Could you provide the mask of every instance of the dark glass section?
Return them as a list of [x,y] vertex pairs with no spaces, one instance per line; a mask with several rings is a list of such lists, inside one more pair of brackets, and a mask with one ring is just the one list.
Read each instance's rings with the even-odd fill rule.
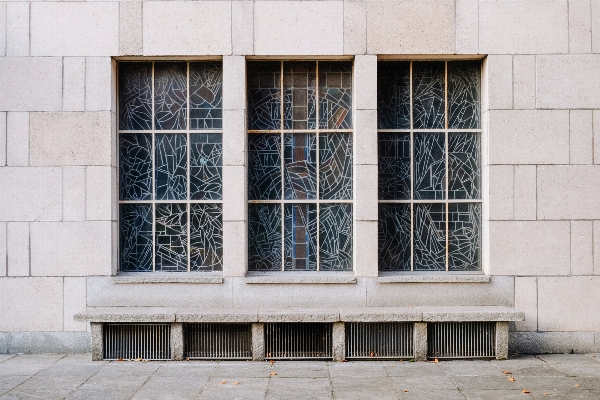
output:
[[319,62],[319,124],[321,129],[352,129],[352,62]]
[[257,271],[282,270],[282,257],[281,206],[278,204],[248,204],[248,214],[249,220],[248,227],[249,231],[248,242],[248,267],[250,271]]
[[143,272],[152,271],[152,205],[148,204],[119,204],[120,219],[119,234],[120,260],[120,271],[139,271]]
[[284,240],[285,258],[284,269],[301,271],[317,269],[317,208],[316,204],[284,204]]
[[152,192],[152,173],[151,169],[152,141],[152,135],[144,133],[123,133],[119,135],[119,196],[120,200],[150,200]]
[[460,129],[476,129],[480,128],[480,111],[481,63],[478,61],[458,61],[454,62],[448,62],[448,98],[449,128]]
[[222,271],[223,248],[222,205],[218,204],[191,204],[190,223],[190,271]]
[[480,188],[481,184],[480,133],[459,133],[449,132],[449,159],[448,170],[449,199],[477,199],[481,198],[481,192]]
[[156,62],[154,74],[155,130],[182,130],[187,128],[186,124],[187,108],[187,63],[183,62]]
[[418,203],[413,205],[414,209],[414,270],[445,270],[446,248],[446,213],[445,204],[428,204]]
[[477,271],[481,270],[481,203],[456,203],[454,204],[449,204],[449,270],[454,271]]
[[253,130],[277,130],[281,129],[281,62],[247,62],[248,91],[248,129]]
[[414,133],[414,199],[432,199],[439,200],[444,199],[445,181],[445,133]]
[[157,200],[185,200],[187,197],[187,141],[186,134],[155,134],[155,163],[156,197]]
[[379,133],[378,138],[378,188],[380,200],[405,200],[410,199],[410,192],[411,188],[410,179],[410,133]]
[[137,63],[119,63],[119,129],[124,130],[152,130],[152,63],[148,62],[139,62]]
[[190,125],[191,129],[222,129],[222,63],[190,63]]
[[284,129],[316,129],[316,62],[284,62]]
[[333,271],[352,270],[352,204],[320,204],[320,211],[319,241],[320,249],[320,270],[326,271],[330,270]]
[[285,133],[284,138],[284,181],[285,199],[316,199],[316,134],[302,133]]
[[320,156],[319,181],[320,199],[352,199],[352,135],[348,133],[326,133],[319,135],[319,150]]
[[378,63],[378,103],[377,107],[378,117],[378,129],[410,129],[410,62],[389,62],[383,61]]
[[445,128],[445,103],[444,98],[445,62],[413,62],[413,127],[416,129],[441,129]]
[[406,271],[411,269],[411,240],[410,236],[411,226],[411,208],[410,204],[387,203],[380,203],[379,208],[378,233],[378,249],[379,271]]
[[279,134],[248,134],[248,198],[250,200],[276,200],[281,199],[282,192],[281,183],[281,138]]
[[156,212],[155,219],[155,271],[187,271],[188,266],[187,259],[187,204],[167,204],[163,203],[155,205]]
[[222,138],[221,134],[211,134],[191,133],[190,138],[190,199],[195,200],[205,200],[209,199],[213,200],[222,198]]

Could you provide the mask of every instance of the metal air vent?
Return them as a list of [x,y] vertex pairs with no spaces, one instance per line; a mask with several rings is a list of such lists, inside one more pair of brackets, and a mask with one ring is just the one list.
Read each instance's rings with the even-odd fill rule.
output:
[[265,340],[265,359],[333,359],[332,340],[332,324],[326,323],[266,323],[264,326]]
[[413,323],[392,322],[376,323],[366,323],[356,322],[346,324],[346,358],[351,359],[395,358],[410,358],[414,357],[413,343]]
[[191,323],[184,325],[184,357],[194,359],[252,359],[251,324],[229,324],[207,323]]
[[103,358],[107,360],[129,359],[160,360],[167,360],[171,359],[170,343],[170,332],[171,328],[170,324],[121,324],[105,323],[103,329],[103,337],[104,343],[103,354]]
[[433,358],[484,358],[495,357],[495,352],[496,322],[450,322],[448,323],[428,323],[428,357]]

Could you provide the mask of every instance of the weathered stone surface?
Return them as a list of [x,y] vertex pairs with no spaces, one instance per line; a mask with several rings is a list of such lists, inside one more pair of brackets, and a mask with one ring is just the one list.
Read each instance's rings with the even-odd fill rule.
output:
[[140,284],[163,283],[178,283],[201,284],[218,284],[223,283],[223,277],[216,275],[209,275],[194,273],[177,273],[176,275],[168,273],[164,274],[152,272],[148,273],[139,273],[127,273],[112,277],[112,282],[115,284]]
[[[223,56],[223,110],[246,110],[246,61],[244,56]],[[224,124],[228,119],[224,117]],[[224,131],[227,131],[224,125]]]
[[569,32],[569,53],[591,53],[592,27],[591,8],[590,0],[568,0]]
[[116,213],[117,191],[115,186],[117,181],[115,168],[108,166],[88,166],[86,169],[86,197],[86,219],[91,220],[108,221],[117,219]]
[[571,221],[571,275],[592,275],[594,270],[593,261],[593,225],[592,221]]
[[498,321],[496,324],[496,339],[495,337],[496,345],[496,359],[500,360],[504,360],[508,358],[509,346],[508,348],[509,334],[509,323],[504,321]]
[[223,166],[223,198],[226,199],[223,204],[223,221],[247,221],[247,206],[246,197],[242,194],[246,192],[247,187],[246,180],[247,172],[245,166]]
[[253,361],[260,361],[264,360],[265,354],[264,331],[264,323],[252,323],[252,349]]
[[574,332],[509,332],[509,347],[511,352],[526,354],[561,353],[588,352],[593,352],[593,332],[585,332],[586,336],[592,339],[586,346],[582,346],[581,340],[574,340]]
[[29,113],[25,112],[8,112],[6,115],[6,164],[9,166],[25,166],[29,165]]
[[[39,368],[44,364],[51,364],[64,357],[64,353],[73,354],[82,354],[89,353],[91,349],[90,342],[90,334],[86,332],[39,331],[31,332],[4,332],[0,335],[4,335],[6,343],[6,352],[10,354],[42,354],[48,359],[33,358],[26,363],[31,365],[35,369]],[[48,392],[38,392],[33,395],[39,394],[46,397],[52,394]],[[54,353],[51,355],[47,355],[43,353]]]
[[355,110],[354,115],[355,128],[354,133],[353,142],[355,150],[354,155],[354,161],[355,165],[377,165],[378,140],[377,137],[377,110]]
[[7,222],[6,248],[7,276],[30,276],[30,231],[28,222]]
[[3,222],[0,222],[0,276],[7,276],[7,223]]
[[373,55],[356,55],[354,62],[354,78],[353,99],[356,110],[377,110],[377,56]]
[[99,361],[103,360],[103,323],[90,322],[91,338],[92,361]]
[[25,2],[11,2],[6,4],[6,56],[28,56],[29,54],[30,22],[29,3]]
[[[6,166],[6,134],[7,136],[6,127],[6,118],[7,112],[0,112],[0,167]],[[0,7],[1,10],[1,4]],[[1,14],[0,17],[1,19]]]
[[7,28],[6,30],[7,22],[7,6],[6,3],[0,4],[0,56],[6,56],[6,44]]
[[85,96],[85,111],[105,111],[116,110],[116,96],[115,92],[116,88],[116,83],[113,78],[116,76],[116,68],[113,68],[113,63],[111,57],[88,57],[86,60],[86,73]]
[[73,317],[78,312],[86,308],[86,277],[64,277],[64,305],[63,316],[64,320],[63,325],[65,331],[86,331],[86,323],[74,321]]
[[171,356],[172,360],[179,361],[183,360],[184,352],[184,342],[183,323],[172,323],[171,326],[170,338],[170,342]]
[[537,286],[537,277],[515,277],[515,309],[522,311],[525,316],[525,320],[515,322],[515,326],[518,331],[537,331],[537,301],[538,297]]
[[535,56],[531,55],[515,55],[513,58],[513,105],[515,109],[531,109],[535,108],[536,96],[536,65]]
[[[355,260],[354,267],[356,276],[361,277],[374,277],[378,276],[378,221],[354,221],[355,226],[354,235]],[[373,204],[376,205],[376,200]]]
[[334,308],[329,309],[325,308],[261,308],[258,313],[259,322],[335,322],[340,321],[340,313],[338,309]]
[[488,80],[488,109],[511,109],[513,105],[513,57],[509,55],[489,55],[487,58]]
[[513,219],[514,213],[514,167],[509,165],[493,165],[489,167],[489,218],[492,220],[509,220]]
[[591,14],[592,36],[592,53],[600,53],[600,0],[591,0]]
[[344,1],[344,54],[349,54],[353,55],[358,54],[364,54],[366,51],[367,25],[367,14],[365,2],[358,2]]
[[378,184],[377,179],[374,179],[377,175],[378,170],[377,165],[354,165],[354,185],[359,190],[355,190],[354,197],[354,217],[356,221],[377,221],[378,217],[378,205],[377,201],[378,197]]
[[84,111],[85,107],[85,83],[86,79],[85,68],[85,58],[81,57],[65,57],[63,60],[63,105],[62,110],[67,111]]
[[175,309],[164,308],[110,307],[93,308],[88,306],[87,310],[80,310],[74,317],[75,321],[107,322],[175,322]]
[[427,343],[427,324],[423,322],[418,322],[414,323],[413,336],[414,361],[426,361],[427,359],[428,346]]
[[63,189],[63,221],[81,221],[85,220],[86,206],[86,174],[85,167],[74,166],[76,167],[65,167],[62,169]]
[[119,55],[142,55],[142,1],[132,1],[130,2],[119,2]]
[[231,13],[232,25],[232,53],[236,55],[245,55],[254,54],[254,43],[253,39],[254,23],[254,3],[246,1],[232,1],[231,4],[232,9]]
[[378,281],[380,283],[487,283],[491,282],[490,276],[482,274],[478,275],[459,275],[447,274],[443,273],[433,275],[429,273],[423,274],[398,274],[394,273],[384,274],[380,274]]
[[[246,115],[245,110],[239,109],[241,110],[223,110],[223,166],[244,166],[246,163]],[[234,199],[229,199],[225,198],[225,201]]]
[[325,273],[305,273],[296,275],[287,273],[275,274],[265,274],[258,272],[253,272],[245,278],[245,282],[249,284],[321,284],[347,284],[356,283],[356,277],[352,274],[347,274],[333,273],[329,274]]
[[461,54],[477,54],[479,45],[478,40],[479,27],[478,14],[478,7],[479,5],[477,0],[457,0],[455,5],[456,9],[456,53]]
[[594,164],[600,164],[600,110],[593,110],[593,133],[594,155]]
[[593,164],[593,139],[592,116],[592,110],[570,110],[570,164]]
[[258,322],[258,309],[228,308],[197,308],[193,309],[179,309],[176,313],[176,319],[178,322],[195,323],[247,323]]
[[334,322],[332,328],[332,345],[333,361],[341,361],[345,359],[345,328],[344,323],[340,322]]
[[350,308],[340,307],[340,320],[346,322],[389,322],[412,321],[422,321],[422,314],[419,308],[397,307],[358,307]]
[[492,306],[483,307],[451,306],[446,307],[442,306],[431,307],[419,306],[418,308],[422,313],[423,321],[429,322],[474,321],[520,321],[524,320],[524,313],[515,309],[506,307]]
[[242,277],[246,275],[247,267],[246,268],[247,256],[247,224],[243,221],[224,221],[223,226],[223,276],[235,276]]
[[514,190],[514,220],[536,220],[537,204],[537,195],[536,191],[537,187],[537,166],[533,165],[515,165]]

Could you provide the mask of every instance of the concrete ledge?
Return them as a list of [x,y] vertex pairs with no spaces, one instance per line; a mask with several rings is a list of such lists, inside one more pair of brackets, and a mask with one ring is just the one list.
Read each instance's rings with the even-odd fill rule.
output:
[[140,308],[118,307],[110,307],[108,308],[91,308],[83,312],[78,313],[74,315],[74,320],[81,322],[130,322],[135,323],[176,322],[175,310],[166,308]]
[[198,309],[180,310],[176,312],[176,317],[177,322],[197,323],[250,323],[259,321],[257,310],[250,310],[227,308],[214,308],[210,309]]
[[330,309],[320,308],[316,309],[304,308],[282,308],[278,309],[261,309],[258,313],[259,322],[336,322],[340,321],[340,313],[338,309]]
[[247,284],[354,284],[358,281],[353,273],[329,274],[304,272],[296,274],[292,274],[288,273],[277,274],[263,273],[255,273],[247,276],[245,280]]
[[219,284],[223,283],[223,277],[215,275],[203,275],[199,276],[196,274],[180,274],[176,273],[167,275],[138,273],[131,274],[124,274],[112,277],[112,283],[119,284],[129,284],[152,283],[179,283],[202,284]]
[[436,306],[434,307],[418,307],[422,313],[422,321],[427,322],[459,322],[482,321],[524,321],[524,313],[507,307],[495,307],[491,306],[487,307],[440,307]]
[[378,277],[378,283],[487,283],[491,282],[490,276],[481,274],[477,275],[464,275],[460,274],[452,275],[434,275],[426,274],[428,275],[412,274],[386,274]]
[[413,321],[422,321],[422,314],[420,310],[416,308],[400,307],[365,307],[363,308],[340,308],[340,320],[346,322],[390,322]]

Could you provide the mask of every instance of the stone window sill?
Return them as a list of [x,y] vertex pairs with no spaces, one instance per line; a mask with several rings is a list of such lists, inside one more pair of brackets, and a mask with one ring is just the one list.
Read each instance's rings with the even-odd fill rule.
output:
[[462,274],[458,273],[438,274],[422,273],[424,274],[414,273],[387,273],[379,276],[378,279],[378,283],[490,283],[491,279],[489,275],[481,274]]
[[116,284],[142,284],[165,283],[205,284],[219,284],[223,283],[223,278],[221,275],[209,274],[199,272],[197,273],[125,273],[112,277],[112,282]]
[[356,279],[354,273],[325,273],[319,272],[315,273],[307,272],[303,272],[297,273],[290,272],[286,273],[250,273],[246,276],[245,281],[248,284],[356,284]]

